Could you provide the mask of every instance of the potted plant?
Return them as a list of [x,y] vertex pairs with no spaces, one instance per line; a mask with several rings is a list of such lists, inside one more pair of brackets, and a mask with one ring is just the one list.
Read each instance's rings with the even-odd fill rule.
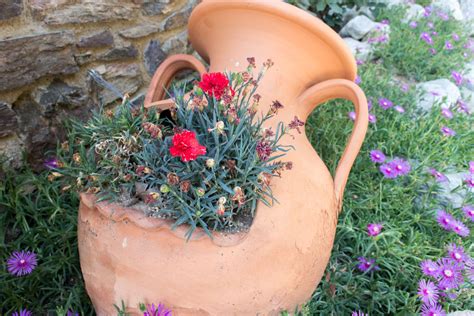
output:
[[[204,1],[196,7],[191,16],[189,26],[191,42],[199,54],[210,63],[209,72],[195,57],[184,55],[172,56],[159,67],[153,79],[145,101],[146,108],[132,109],[125,102],[116,112],[105,111],[83,126],[76,124],[64,149],[73,159],[61,168],[61,175],[75,178],[75,185],[82,190],[78,229],[80,259],[87,290],[99,316],[114,313],[113,305],[123,300],[131,312],[138,311],[139,303],[162,302],[179,315],[236,315],[277,314],[282,310],[294,310],[308,299],[321,278],[330,255],[344,188],[350,169],[362,143],[367,126],[367,104],[364,94],[354,82],[356,71],[355,61],[341,39],[331,29],[309,14],[282,2],[258,1]],[[333,180],[329,172],[306,138],[303,129],[304,121],[315,105],[337,96],[354,101],[357,114],[354,129]],[[192,68],[203,74],[191,91],[173,87],[170,100],[162,100],[174,74],[183,68]],[[265,65],[260,73],[255,70],[263,60]]]

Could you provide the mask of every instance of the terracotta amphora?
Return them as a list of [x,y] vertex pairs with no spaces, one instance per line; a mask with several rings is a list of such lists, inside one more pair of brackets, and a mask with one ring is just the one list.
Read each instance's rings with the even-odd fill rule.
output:
[[281,141],[295,147],[285,159],[293,162],[294,168],[272,182],[273,191],[279,202],[271,207],[259,203],[254,221],[248,233],[226,235],[215,232],[212,239],[199,230],[187,242],[185,238],[186,226],[171,230],[171,223],[159,219],[149,218],[139,211],[104,202],[97,203],[93,195],[81,195],[78,232],[80,261],[87,290],[98,315],[116,315],[114,304],[120,305],[122,300],[134,316],[139,314],[138,305],[161,302],[174,311],[172,315],[276,315],[283,310],[294,311],[308,300],[321,279],[328,261],[333,244],[337,219],[347,178],[365,136],[368,122],[368,111],[366,99],[360,88],[353,82],[356,75],[356,63],[349,50],[337,34],[314,16],[284,2],[269,0],[205,0],[194,9],[188,24],[190,41],[197,53],[210,65],[208,71],[196,58],[186,55],[171,56],[157,69],[146,98],[146,105],[170,106],[171,101],[161,101],[165,96],[165,89],[177,72],[183,69],[193,69],[199,72],[242,71],[247,65],[246,57],[255,57],[257,63],[263,63],[268,57],[274,61],[274,66],[268,70],[257,92],[262,96],[261,111],[267,111],[272,100],[279,100],[284,106],[270,126],[278,121],[289,122],[296,116],[304,121],[317,105],[333,98],[343,98],[353,102],[357,115],[352,132],[333,178],[305,135],[296,133]]

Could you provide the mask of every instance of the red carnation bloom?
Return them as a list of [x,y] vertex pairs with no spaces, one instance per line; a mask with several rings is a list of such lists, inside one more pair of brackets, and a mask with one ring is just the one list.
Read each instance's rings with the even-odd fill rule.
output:
[[195,160],[198,156],[206,154],[206,147],[200,145],[198,141],[194,132],[186,130],[183,131],[174,135],[172,141],[174,146],[170,147],[170,152],[173,157],[181,157],[181,160],[184,162]]
[[[229,81],[223,73],[218,72],[216,73],[209,73],[203,74],[200,82],[199,83],[199,87],[206,93],[211,96],[215,96],[216,100],[220,100],[225,93],[229,85]],[[230,88],[232,95],[233,90]]]

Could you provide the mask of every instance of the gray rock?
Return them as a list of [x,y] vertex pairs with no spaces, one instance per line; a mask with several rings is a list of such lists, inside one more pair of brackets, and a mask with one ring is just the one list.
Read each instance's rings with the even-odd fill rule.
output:
[[474,316],[474,311],[470,311],[466,310],[467,311],[458,311],[447,314],[447,316]]
[[83,65],[97,60],[96,56],[91,52],[89,51],[87,52],[73,55],[78,65],[81,66]]
[[4,91],[23,86],[29,84],[42,77],[47,75],[66,74],[72,74],[79,71],[73,53],[73,47],[74,37],[71,32],[65,31],[16,38],[3,40],[0,41],[0,78],[0,91]]
[[23,7],[22,0],[0,0],[0,21],[9,19],[15,17],[20,16],[23,10]]
[[151,40],[145,49],[144,54],[144,58],[145,66],[149,75],[153,75],[160,64],[166,59],[167,55],[161,48],[161,43],[157,40]]
[[[15,168],[19,168],[21,166],[23,149],[23,145],[20,139],[16,136],[10,136],[12,137],[4,138],[0,139],[0,153],[2,153],[2,158],[6,158],[5,164]],[[1,170],[1,164],[0,167]]]
[[163,42],[161,49],[168,54],[184,53],[187,52],[188,48],[188,36],[187,31],[183,31],[175,36],[170,38]]
[[463,183],[468,173],[464,172],[458,173],[445,173],[445,175],[449,181],[440,183],[441,190],[438,194],[438,198],[445,203],[451,204],[454,208],[458,208],[464,205],[464,201],[468,192],[473,192],[473,188],[469,189]]
[[158,15],[166,13],[166,9],[168,4],[170,4],[171,0],[144,0],[142,6],[142,10],[145,15],[154,16],[154,15]]
[[361,39],[377,26],[377,24],[365,16],[364,15],[360,15],[350,20],[341,30],[340,33],[341,36],[349,36],[357,40]]
[[361,42],[349,37],[345,38],[343,38],[344,41],[348,46],[355,58],[364,61],[370,60],[369,59],[373,51],[373,47],[369,44],[364,42]]
[[78,44],[76,45],[80,48],[88,48],[86,49],[92,48],[103,47],[112,46],[114,43],[114,39],[112,33],[107,30],[105,31],[94,34],[93,35],[81,38]]
[[342,21],[343,25],[347,24],[347,22],[348,22],[352,19],[358,15],[358,11],[354,8],[347,8],[344,12],[342,16]]
[[412,21],[412,20],[416,20],[422,17],[424,12],[424,8],[421,5],[417,4],[409,4],[408,8],[404,17],[402,20],[402,22],[406,23]]
[[419,93],[418,98],[418,107],[425,111],[429,111],[434,105],[438,104],[444,107],[448,107],[456,103],[460,96],[460,92],[457,86],[448,79],[439,79],[430,81],[417,84],[416,87]]
[[5,103],[0,101],[0,138],[8,136],[15,134],[16,131],[18,127],[18,123],[16,113],[11,109],[9,105]]
[[42,115],[46,117],[52,117],[59,109],[73,109],[79,107],[86,106],[89,100],[86,91],[79,87],[70,86],[67,84],[59,80],[55,80],[46,88],[40,88],[33,93],[33,98],[42,110]]
[[150,35],[159,31],[161,31],[161,29],[159,25],[151,24],[143,24],[130,28],[129,28],[119,32],[120,36],[121,36],[128,39],[134,39],[144,37]]
[[[114,64],[101,65],[95,69],[104,79],[110,83],[123,94],[127,93],[131,95],[139,89],[142,85],[143,81],[139,64],[132,64],[116,63]],[[101,104],[107,105],[121,98],[114,93],[99,86],[91,80],[90,87],[95,97],[100,100]]]
[[136,15],[136,10],[138,7],[130,1],[111,1],[101,0],[97,1],[85,0],[78,3],[68,3],[61,6],[54,5],[54,3],[46,5],[40,1],[34,1],[32,5],[33,16],[37,19],[49,25],[76,24],[80,24],[106,22],[121,20],[128,20],[132,18]]
[[135,58],[137,57],[139,53],[137,49],[137,48],[132,45],[125,47],[120,47],[114,48],[106,52],[98,57],[97,60],[102,61],[113,61],[125,59]]
[[[458,1],[459,0],[433,0],[432,5],[435,8],[437,8],[441,10],[446,13],[450,13],[453,17],[454,19],[459,20],[463,20],[463,13],[461,9],[461,7]],[[471,4],[472,6],[472,1]]]
[[160,26],[161,31],[166,31],[181,27],[182,26],[186,25],[189,17],[192,11],[194,5],[194,1],[189,1],[188,5],[180,11],[177,12],[173,14],[168,17],[162,22],[161,27]]

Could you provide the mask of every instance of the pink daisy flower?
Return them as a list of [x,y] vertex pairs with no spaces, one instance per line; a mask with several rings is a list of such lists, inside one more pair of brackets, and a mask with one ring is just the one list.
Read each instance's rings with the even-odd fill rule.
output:
[[455,219],[452,215],[448,213],[443,210],[438,210],[436,215],[436,219],[439,224],[443,229],[448,230],[452,230],[452,226],[455,221]]
[[456,132],[448,127],[447,126],[443,126],[441,129],[441,133],[442,132],[444,136],[451,137],[456,135]]
[[470,205],[466,205],[462,207],[462,211],[463,211],[465,216],[469,219],[474,222],[474,206]]
[[430,168],[429,171],[432,176],[435,177],[435,180],[440,183],[449,181],[447,177],[442,173],[433,168]]
[[443,309],[441,305],[436,304],[434,305],[429,305],[431,306],[425,305],[422,306],[421,316],[446,316],[446,313]]
[[431,260],[425,260],[420,263],[420,266],[423,274],[427,276],[433,277],[437,277],[439,274],[439,267],[437,263]]
[[460,263],[464,262],[467,258],[467,256],[464,251],[464,248],[461,246],[459,246],[454,243],[450,243],[447,247],[447,251],[450,258],[459,263]]
[[427,305],[435,305],[439,297],[437,286],[432,282],[423,279],[419,281],[418,291],[418,295],[423,303]]
[[372,162],[377,163],[382,163],[385,161],[386,157],[382,151],[378,150],[374,150],[370,151],[370,158]]
[[442,258],[438,260],[439,269],[439,273],[438,278],[440,286],[443,286],[450,289],[457,289],[462,282],[463,284],[462,266],[456,262],[450,259],[446,258]]
[[453,115],[452,111],[448,108],[442,108],[441,111],[441,115],[445,117],[445,118],[452,119],[453,117]]
[[463,223],[461,221],[455,220],[452,224],[452,230],[457,234],[462,237],[466,237],[469,236],[470,232],[469,228]]
[[371,223],[367,225],[368,235],[373,237],[377,236],[381,233],[383,226],[382,224],[378,223]]
[[387,164],[382,164],[379,168],[380,171],[386,179],[387,178],[392,179],[397,177],[399,175],[390,163],[385,163]]
[[405,175],[409,173],[411,169],[411,168],[410,164],[406,160],[399,158],[395,158],[388,164],[390,164],[397,174],[397,176]]

